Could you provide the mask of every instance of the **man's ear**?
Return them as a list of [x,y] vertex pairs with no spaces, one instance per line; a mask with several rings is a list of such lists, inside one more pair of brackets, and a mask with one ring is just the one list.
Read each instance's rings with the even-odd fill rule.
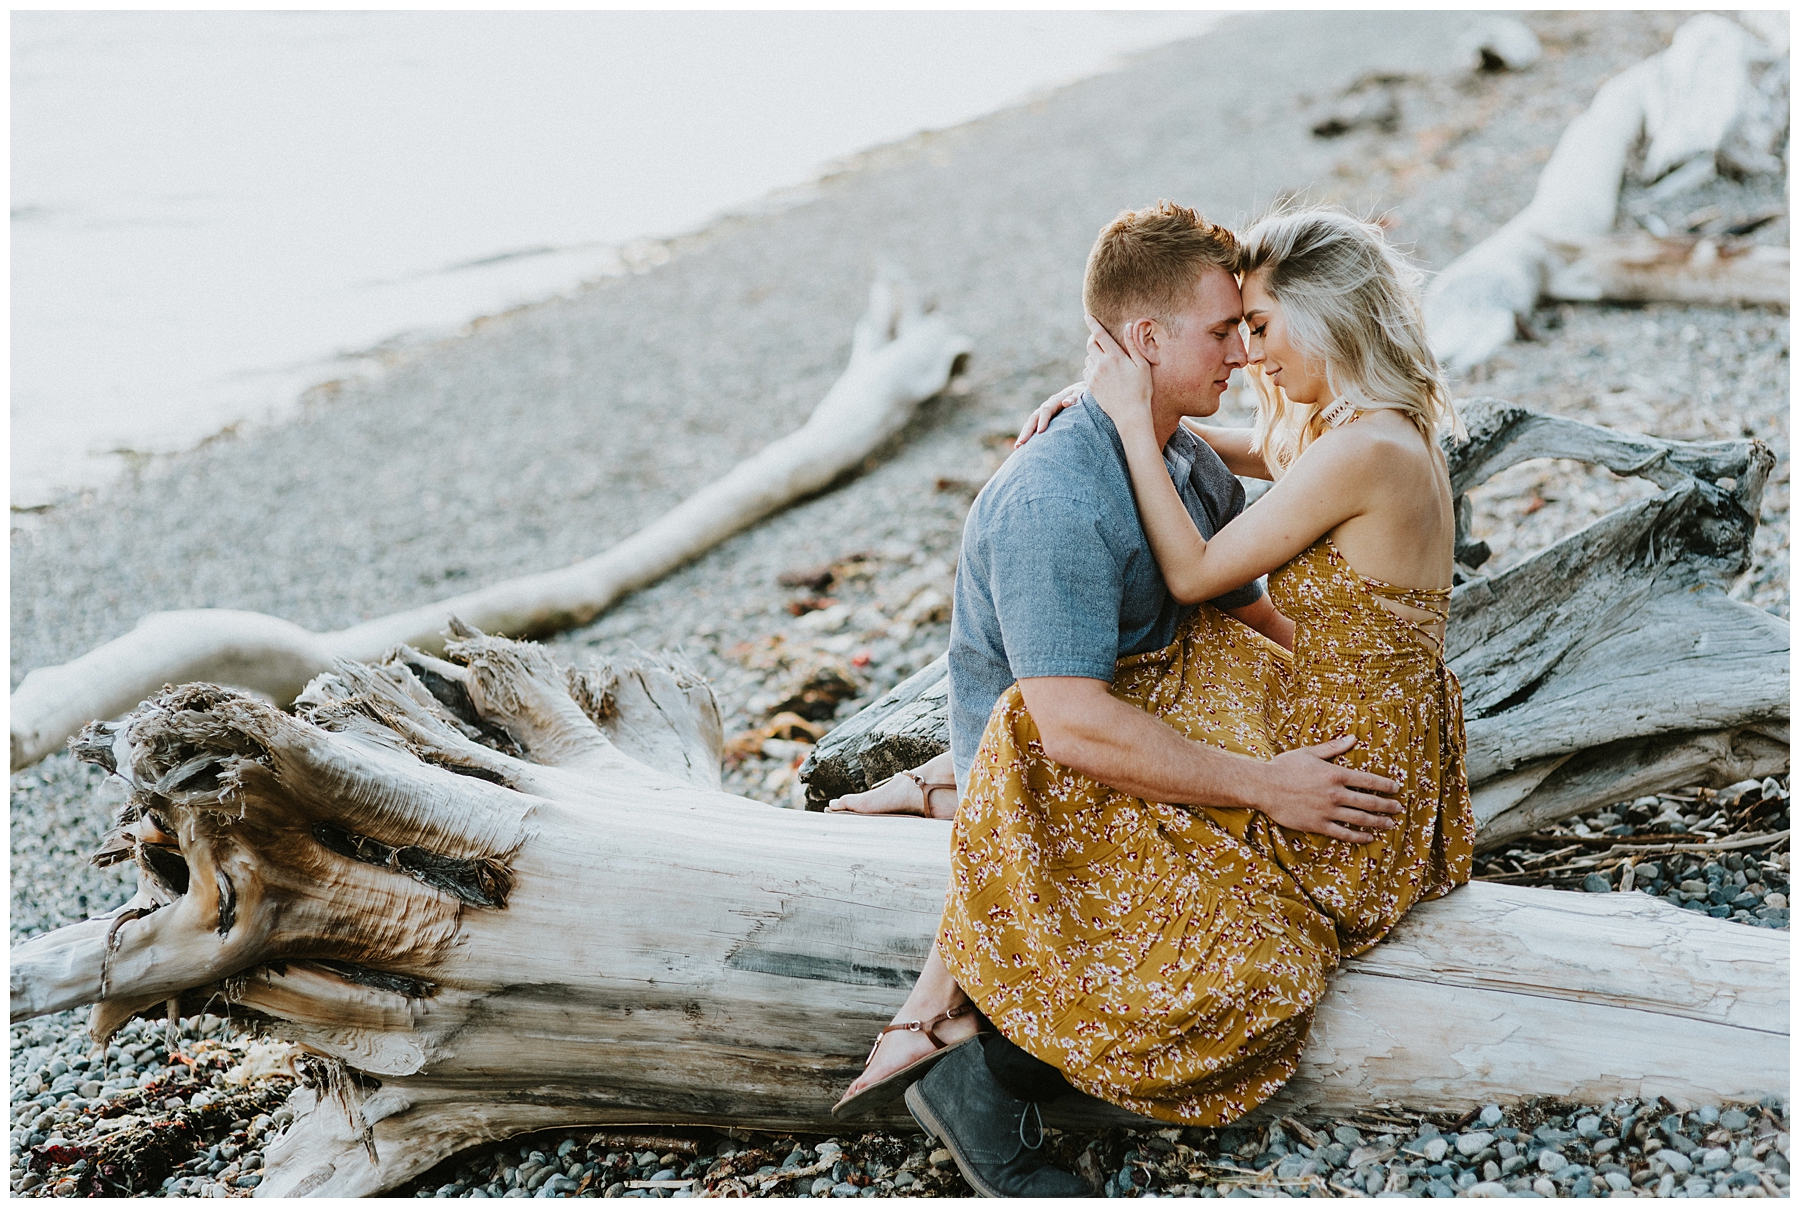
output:
[[1162,332],[1160,324],[1152,318],[1139,318],[1131,321],[1125,328],[1126,338],[1134,341],[1138,352],[1151,364],[1160,364],[1160,350],[1158,339]]

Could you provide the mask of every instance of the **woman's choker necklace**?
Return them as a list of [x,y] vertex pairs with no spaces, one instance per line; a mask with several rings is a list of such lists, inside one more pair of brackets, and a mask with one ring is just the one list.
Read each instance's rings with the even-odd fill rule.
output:
[[1318,416],[1328,427],[1335,428],[1351,421],[1367,400],[1360,390],[1352,388],[1323,409]]

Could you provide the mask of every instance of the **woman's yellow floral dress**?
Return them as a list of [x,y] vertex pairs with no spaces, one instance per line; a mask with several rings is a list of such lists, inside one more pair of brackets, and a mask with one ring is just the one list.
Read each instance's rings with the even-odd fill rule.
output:
[[1046,759],[1016,685],[997,702],[954,823],[951,888],[937,948],[960,984],[1008,1039],[1060,1069],[1076,1088],[1123,1107],[1174,1122],[1212,1126],[1239,1118],[1291,1077],[1328,975],[1341,958],[1372,947],[1416,902],[1441,896],[1470,877],[1474,827],[1466,781],[1460,688],[1429,636],[1376,601],[1376,594],[1446,615],[1448,594],[1399,590],[1358,576],[1325,538],[1270,576],[1270,595],[1297,626],[1293,656],[1210,606],[1203,606],[1167,649],[1120,660],[1112,691],[1196,740],[1259,758],[1351,733],[1359,742],[1340,762],[1396,779],[1404,809],[1396,827],[1364,846],[1286,830],[1254,811],[1176,806],[1128,797]]

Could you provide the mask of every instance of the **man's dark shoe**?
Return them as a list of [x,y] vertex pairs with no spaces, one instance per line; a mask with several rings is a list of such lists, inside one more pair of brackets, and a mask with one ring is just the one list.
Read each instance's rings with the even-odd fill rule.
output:
[[989,1070],[978,1044],[969,1044],[946,1056],[925,1078],[909,1087],[904,1098],[912,1115],[929,1136],[942,1140],[966,1180],[979,1195],[992,1198],[1033,1197],[1084,1197],[1090,1193],[1084,1180],[1050,1165],[1038,1154],[1046,1135],[1036,1106],[1005,1091]]

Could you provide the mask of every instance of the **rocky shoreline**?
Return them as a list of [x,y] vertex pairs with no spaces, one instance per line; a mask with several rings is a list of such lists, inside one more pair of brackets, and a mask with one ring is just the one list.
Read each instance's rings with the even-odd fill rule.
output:
[[[597,553],[805,416],[841,368],[874,255],[894,260],[976,339],[973,371],[846,484],[772,518],[551,645],[563,660],[677,646],[714,681],[730,736],[726,788],[775,804],[793,804],[798,765],[817,736],[942,651],[961,519],[1027,410],[1080,367],[1079,266],[1093,231],[1119,207],[1169,194],[1235,220],[1288,189],[1378,212],[1428,267],[1441,268],[1523,206],[1547,149],[1604,78],[1666,44],[1680,13],[1531,13],[1546,58],[1529,72],[1471,75],[1447,57],[1465,19],[1456,14],[1270,14],[1226,29],[1292,51],[1277,62],[1221,62],[1215,41],[1181,44],[1017,110],[867,155],[788,211],[726,221],[645,261],[643,274],[475,325],[463,339],[399,356],[382,375],[321,386],[297,424],[147,466],[114,489],[13,518],[12,675],[76,656],[159,608],[256,608],[324,629]],[[1427,1119],[1388,1104],[1354,1120],[1056,1137],[1057,1153],[1109,1195],[1371,1193],[1419,1194],[1525,1192],[1644,1194],[1786,1194],[1786,1104],[1712,1105],[1681,1116],[1669,1104],[1506,1105],[1499,1121]],[[215,1020],[188,1021],[171,1051],[159,1023],[133,1022],[95,1059],[72,1011],[12,1027],[11,1186],[15,1194],[248,1194],[289,1074]],[[1788,615],[1788,316],[1749,308],[1559,306],[1532,317],[1532,340],[1513,345],[1455,389],[1668,437],[1759,436],[1776,451],[1752,567],[1733,595]],[[953,1168],[908,1136],[768,1137],[679,1130],[632,1145],[581,1129],[461,1154],[407,1191],[421,1195],[968,1194]],[[1786,828],[1786,781],[1639,799],[1492,854],[1478,875],[1590,891],[1651,891],[1746,924],[1786,927],[1786,844],[1588,860],[1657,823],[1714,844]],[[13,942],[114,907],[130,894],[121,871],[87,865],[120,795],[93,770],[59,755],[12,777]],[[1502,567],[1646,489],[1596,469],[1533,462],[1476,491],[1476,531]],[[1781,207],[1752,237],[1786,244],[1785,179],[1719,183],[1653,205],[1634,182],[1620,220],[1698,227]],[[1369,71],[1394,75],[1395,125],[1322,140],[1309,132],[1316,109]],[[157,1160],[120,1164],[122,1143]]]

